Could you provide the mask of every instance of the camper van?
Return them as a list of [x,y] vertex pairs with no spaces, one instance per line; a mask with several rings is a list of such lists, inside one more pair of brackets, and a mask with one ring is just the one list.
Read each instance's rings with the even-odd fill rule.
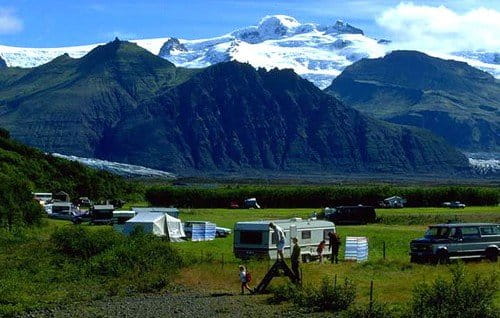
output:
[[[282,228],[285,233],[285,243],[284,256],[288,259],[291,255],[291,238],[297,237],[301,249],[302,261],[307,262],[317,257],[316,249],[319,243],[323,240],[328,241],[328,232],[335,232],[335,227],[334,223],[328,221],[312,219],[304,220],[300,218],[294,218],[285,220],[272,220],[248,222],[236,222],[234,230],[234,243],[233,248],[236,257],[241,259],[256,258],[260,258],[277,259],[276,241],[277,239],[273,230],[269,228],[269,223],[272,222]],[[322,255],[329,257],[332,254],[326,249]]]
[[41,205],[44,205],[48,202],[52,200],[52,193],[33,193],[34,199],[40,202]]

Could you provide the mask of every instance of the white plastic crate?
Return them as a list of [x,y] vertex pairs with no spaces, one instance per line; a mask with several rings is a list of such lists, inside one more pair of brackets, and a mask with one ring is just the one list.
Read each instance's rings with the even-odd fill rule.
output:
[[360,262],[368,260],[368,241],[366,237],[346,237],[345,251],[345,255],[344,260],[351,260],[355,261]]

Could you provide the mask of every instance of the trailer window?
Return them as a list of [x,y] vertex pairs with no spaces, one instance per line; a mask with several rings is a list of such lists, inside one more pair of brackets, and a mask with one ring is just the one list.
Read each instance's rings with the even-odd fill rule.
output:
[[334,230],[332,229],[325,229],[323,233],[324,234],[323,237],[324,240],[328,240],[329,238],[328,234],[331,232],[334,233]]
[[302,231],[301,234],[301,238],[304,239],[311,239],[311,231]]
[[262,244],[263,236],[263,232],[259,231],[241,231],[240,234],[240,243],[243,244],[251,244],[258,245]]

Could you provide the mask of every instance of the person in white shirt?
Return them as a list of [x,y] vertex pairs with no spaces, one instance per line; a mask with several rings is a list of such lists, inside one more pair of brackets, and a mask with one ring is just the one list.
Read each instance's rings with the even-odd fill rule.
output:
[[253,291],[248,285],[251,279],[251,277],[248,272],[244,265],[239,265],[239,277],[241,284],[241,294],[244,294],[244,290],[246,289],[251,293],[253,293]]
[[277,253],[278,259],[284,260],[284,256],[283,254],[285,243],[285,235],[283,229],[277,225],[271,222],[268,226],[273,229],[274,233],[276,234],[277,240],[276,247],[277,245]]

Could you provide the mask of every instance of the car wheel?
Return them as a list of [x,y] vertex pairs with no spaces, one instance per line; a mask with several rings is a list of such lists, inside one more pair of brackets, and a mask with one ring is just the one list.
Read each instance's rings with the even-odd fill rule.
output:
[[410,257],[410,263],[417,263],[419,262],[419,258],[413,255]]
[[303,263],[307,263],[311,262],[311,256],[308,254],[306,254],[302,256],[302,259]]
[[492,262],[497,262],[498,260],[498,250],[495,248],[491,248],[487,249],[485,254],[487,259],[491,261]]
[[449,256],[447,251],[442,250],[438,252],[436,256],[436,264],[449,264],[450,262]]

